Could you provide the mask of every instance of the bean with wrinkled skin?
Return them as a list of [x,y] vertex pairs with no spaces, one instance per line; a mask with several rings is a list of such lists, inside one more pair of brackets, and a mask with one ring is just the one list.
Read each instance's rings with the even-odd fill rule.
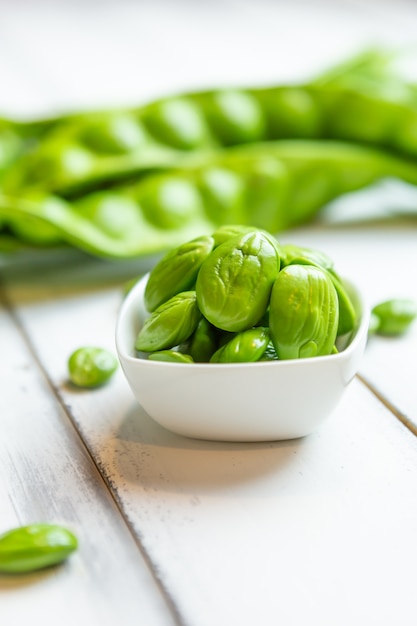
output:
[[196,290],[198,306],[205,317],[216,327],[226,331],[237,332],[250,328],[260,320],[268,305],[271,289],[280,267],[280,260],[277,248],[267,236],[259,231],[254,231],[229,240],[217,247],[201,266],[196,283]]
[[336,290],[338,297],[339,309],[338,336],[346,334],[354,329],[357,317],[354,306],[347,290],[342,280],[335,271],[333,261],[323,252],[293,245],[283,245],[282,250],[284,261],[284,265],[303,264],[312,265],[320,268],[327,272]]
[[140,352],[153,352],[168,349],[181,344],[187,340],[195,330],[201,317],[201,314],[197,306],[197,300],[195,291],[180,292],[158,307],[144,323],[138,335],[135,346],[136,350]]
[[279,359],[292,359],[313,357],[331,354],[337,334],[338,322],[338,300],[336,291],[327,273],[317,267],[306,265],[288,265],[281,270],[272,288],[269,317],[271,337]]
[[167,253],[157,264],[151,271],[146,285],[144,297],[146,307],[149,312],[153,311],[164,302],[180,292],[191,289],[194,285],[199,270],[203,262],[211,252],[214,246],[214,239],[210,236],[202,236],[181,245]]

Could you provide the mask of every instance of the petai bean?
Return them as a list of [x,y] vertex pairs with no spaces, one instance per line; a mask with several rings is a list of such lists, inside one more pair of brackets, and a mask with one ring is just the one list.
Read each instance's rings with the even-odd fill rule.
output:
[[327,273],[335,288],[337,293],[339,308],[338,328],[337,335],[342,335],[350,332],[354,329],[356,318],[355,309],[348,292],[345,287],[341,279],[334,270],[334,266],[332,261],[327,255],[320,251],[291,245],[283,246],[283,253],[285,256],[285,265],[301,264],[312,265],[320,268]]
[[103,385],[112,377],[118,366],[118,362],[115,356],[107,350],[97,347],[82,347],[73,352],[70,356],[68,362],[68,369],[71,382],[77,386],[82,387],[95,387]]
[[268,328],[260,327],[255,327],[236,334],[226,343],[217,350],[210,358],[210,362],[215,363],[254,362],[262,359],[270,340],[269,332]]
[[146,285],[145,294],[145,305],[149,311],[153,311],[162,303],[181,291],[185,291],[193,287],[199,270],[202,264],[212,250],[214,245],[214,237],[204,236],[195,239],[180,246],[167,253],[154,268]]
[[197,306],[196,291],[188,291],[177,294],[159,306],[146,321],[138,335],[135,346],[137,351],[153,352],[171,348],[184,342],[192,335],[196,328],[201,317],[201,314]]
[[[337,273],[332,260],[321,251],[289,245],[281,245],[266,231],[253,228],[248,232],[240,226],[229,225],[221,228],[221,237],[216,230],[209,239],[220,242],[209,250],[194,277],[195,291],[180,293],[172,297],[164,285],[171,274],[170,261],[175,271],[178,252],[182,250],[185,244],[172,251],[151,271],[148,279],[157,291],[158,280],[162,283],[161,294],[165,292],[165,299],[156,310],[147,307],[150,314],[139,332],[135,346],[139,357],[181,363],[232,363],[281,360],[337,354],[336,340],[341,335],[351,334],[339,345],[347,345],[357,324],[357,313],[350,299],[348,287]],[[344,324],[340,325],[339,318],[342,313],[345,317]]]
[[317,267],[305,265],[290,265],[283,268],[275,282],[272,290],[269,315],[271,338],[279,359],[291,359],[312,357],[331,354],[336,340],[338,324],[338,300],[336,291],[328,275],[322,270]]
[[400,335],[406,332],[412,323],[417,317],[417,302],[407,298],[395,298],[378,303],[372,309],[372,325],[370,332],[382,335],[395,336]]
[[0,572],[9,573],[25,573],[48,567],[62,562],[78,548],[78,542],[74,534],[62,526],[51,524],[38,523],[13,529],[0,536]]
[[208,362],[218,346],[219,340],[220,342],[219,330],[211,324],[206,318],[202,317],[199,322],[197,327],[189,339],[186,349],[187,353],[192,357],[195,362]]
[[257,230],[228,240],[217,247],[203,263],[197,276],[196,289],[198,306],[208,321],[220,329],[233,332],[241,331],[259,322],[267,307],[271,290],[279,270],[280,260],[278,251],[271,238]]

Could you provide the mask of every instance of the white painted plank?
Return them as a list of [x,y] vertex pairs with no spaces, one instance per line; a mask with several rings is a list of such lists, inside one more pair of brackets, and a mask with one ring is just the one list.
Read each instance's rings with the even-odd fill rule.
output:
[[[171,435],[151,422],[134,402],[120,371],[108,387],[89,393],[77,392],[66,385],[66,358],[71,350],[88,341],[113,348],[113,328],[121,293],[85,280],[57,267],[29,286],[14,280],[8,289],[37,353],[61,393],[73,419],[162,580],[177,604],[184,621],[194,626],[272,624],[325,626],[363,624],[414,626],[417,618],[412,585],[416,555],[414,535],[417,520],[415,439],[357,382],[330,422],[316,434],[299,442],[245,446],[191,442]],[[213,83],[266,82],[277,76],[284,79],[317,67],[370,39],[405,40],[413,27],[413,15],[383,24],[372,13],[362,21],[345,11],[337,18],[330,4],[324,13],[305,6],[302,11],[272,5],[238,10],[239,20],[229,4],[220,21],[210,12],[195,13],[189,3],[171,8],[169,4],[150,3],[138,10],[132,3],[100,4],[100,23],[95,12],[87,8],[80,23],[80,4],[59,3],[55,9],[33,3],[22,12],[10,8],[0,28],[9,33],[8,50],[21,55],[21,66],[38,77],[47,99],[30,100],[21,86],[9,81],[13,91],[2,91],[0,108],[28,115],[73,107],[134,102],[163,92]],[[154,598],[146,616],[137,565],[130,565],[130,538],[120,539],[119,521],[107,521],[105,532],[91,522],[91,510],[84,493],[69,496],[64,520],[83,520],[95,570],[118,573],[114,586],[104,585],[93,593],[87,584],[83,593],[71,577],[47,578],[16,593],[7,587],[5,622],[16,623],[16,609],[24,616],[43,613],[52,625],[51,594],[65,607],[67,596],[80,601],[80,613],[63,612],[60,622],[107,623],[93,612],[108,607],[109,622],[152,624],[156,618]],[[337,259],[345,272],[362,283],[373,300],[405,284],[404,274],[398,283],[392,259],[414,259],[414,231],[380,231],[363,229],[339,232],[309,229],[295,234],[300,242],[323,247]],[[389,375],[380,373],[388,342],[372,342],[364,363],[363,374],[373,377],[397,408],[413,416],[411,355],[415,348],[414,333],[411,343],[390,343],[388,347],[398,352]],[[85,457],[72,446],[69,454],[45,425],[41,441],[26,413],[25,428],[15,433],[17,416],[6,425],[24,452],[13,451],[17,472],[23,473],[27,456],[36,470],[40,508],[46,495],[38,473],[46,476],[43,449],[47,436],[59,474]],[[62,416],[48,392],[40,393],[37,383],[31,396],[32,406],[62,426]],[[16,510],[7,508],[6,524],[27,514],[24,483],[12,489]],[[22,378],[14,374],[1,380],[1,395],[7,398]],[[124,557],[115,562],[102,552],[110,537]],[[125,595],[134,590],[140,609],[129,611]],[[109,499],[101,494],[100,519],[109,515]],[[11,486],[0,478],[1,494],[7,499]],[[153,597],[152,582],[144,586],[144,595]],[[91,488],[89,499],[98,499],[96,488]],[[141,31],[143,16],[149,28]],[[254,49],[246,43],[257,37]],[[405,376],[397,370],[403,361]],[[53,410],[41,408],[53,402]]]
[[166,626],[176,623],[158,586],[87,451],[52,392],[33,357],[28,350],[7,311],[1,307],[0,316],[0,533],[18,526],[41,521],[62,524],[72,529],[79,539],[79,550],[62,566],[23,576],[0,576],[0,623],[21,626],[29,622],[53,626],[58,622],[64,626],[95,624],[112,625],[116,623],[131,625],[141,623],[157,626]]
[[417,510],[414,485],[416,470],[416,442],[394,422],[365,392],[355,385],[344,404],[328,425],[315,435],[299,442],[246,446],[192,442],[170,435],[150,422],[138,408],[126,412],[114,435],[123,445],[123,457],[115,457],[105,448],[102,453],[118,476],[116,482],[128,483],[130,493],[122,494],[126,509],[176,596],[179,605],[192,623],[200,625],[237,623],[250,625],[257,621],[266,625],[280,623],[299,625],[306,623],[321,626],[375,623],[388,626],[393,623],[412,624],[417,617],[412,595],[412,575],[416,554],[413,541]]
[[[303,440],[280,443],[245,445],[191,441],[172,435],[152,422],[134,401],[120,371],[106,388],[87,393],[77,392],[66,384],[66,358],[70,350],[88,341],[112,348],[114,325],[121,294],[115,287],[78,292],[69,286],[78,282],[76,268],[56,272],[55,299],[48,295],[45,277],[38,282],[42,289],[36,299],[36,282],[25,288],[23,282],[10,284],[9,292],[39,356],[57,386],[76,424],[163,582],[174,599],[185,622],[198,626],[261,623],[268,626],[280,621],[286,625],[339,626],[374,623],[385,626],[398,623],[411,626],[417,619],[412,583],[417,550],[414,539],[417,516],[417,439],[356,380],[330,421],[315,434]],[[346,269],[353,251],[370,259],[372,238],[355,232],[340,234],[314,229],[297,233],[300,243],[331,244],[325,247]],[[405,231],[395,240],[390,233],[390,251],[412,246]],[[372,276],[361,273],[361,282]]]

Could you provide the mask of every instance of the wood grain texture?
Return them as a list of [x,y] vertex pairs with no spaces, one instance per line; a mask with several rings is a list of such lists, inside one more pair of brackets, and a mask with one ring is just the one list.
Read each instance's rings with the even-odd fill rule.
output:
[[[120,370],[108,386],[91,392],[76,391],[67,384],[66,358],[71,350],[87,342],[114,349],[114,326],[122,295],[122,283],[108,275],[109,287],[99,281],[96,288],[82,286],[85,269],[71,265],[53,270],[26,285],[24,278],[8,282],[7,289],[19,320],[98,467],[168,594],[172,597],[183,622],[195,626],[239,624],[251,626],[256,620],[267,626],[277,624],[277,615],[284,624],[324,626],[376,623],[387,626],[397,623],[411,626],[417,618],[412,589],[412,568],[417,555],[413,534],[417,519],[417,497],[414,486],[417,476],[417,439],[366,387],[356,380],[330,420],[318,432],[303,440],[265,444],[224,444],[194,441],[175,436],[155,424],[135,402]],[[329,227],[288,232],[286,239],[323,249],[333,256],[342,272],[359,281],[371,299],[400,286],[384,262],[386,250],[407,256],[415,245],[408,229],[371,231]],[[390,399],[401,406],[406,389],[401,389]],[[373,372],[381,367],[367,354],[368,366]]]
[[0,533],[18,526],[40,521],[62,524],[72,529],[79,539],[79,550],[62,566],[23,576],[0,576],[0,622],[6,624],[42,623],[47,626],[57,624],[113,624],[119,622],[128,625],[137,623],[139,616],[147,625],[166,626],[176,623],[164,597],[124,522],[93,461],[54,395],[50,386],[21,336],[6,308],[2,306],[0,313]]
[[[371,388],[355,380],[334,415],[317,433],[298,441],[249,445],[200,442],[177,437],[157,426],[134,400],[120,370],[108,386],[87,393],[68,385],[66,365],[70,351],[88,342],[114,350],[114,324],[122,294],[122,283],[153,262],[110,265],[78,254],[54,258],[41,254],[3,272],[14,317],[2,309],[0,316],[0,523],[3,529],[42,518],[67,524],[80,534],[81,550],[62,567],[19,579],[0,577],[0,623],[5,624],[163,626],[175,623],[187,626],[305,626],[415,626],[417,618],[414,596],[417,461],[416,438],[397,417],[417,423],[414,356],[417,348],[416,327],[402,340],[372,339],[360,371]],[[137,103],[163,93],[216,85],[259,84],[302,79],[370,43],[404,44],[415,40],[417,13],[409,2],[275,2],[169,3],[165,2],[69,3],[7,3],[2,1],[0,27],[0,113],[26,118],[74,109]],[[323,227],[313,226],[284,235],[286,239],[325,250],[334,257],[341,271],[361,285],[372,303],[396,295],[417,296],[415,221],[378,223],[363,221],[367,214],[389,216],[402,194],[383,191],[377,197],[348,198]],[[345,223],[352,211],[360,221]]]

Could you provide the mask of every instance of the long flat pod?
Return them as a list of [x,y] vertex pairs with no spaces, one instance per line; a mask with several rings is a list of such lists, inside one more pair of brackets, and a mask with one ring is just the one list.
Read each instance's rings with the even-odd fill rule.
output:
[[227,224],[249,225],[276,233],[312,219],[328,202],[348,192],[363,188],[383,178],[398,178],[412,184],[417,184],[417,169],[414,163],[371,148],[338,142],[289,140],[244,146],[227,150],[201,160],[193,166],[151,176],[128,185],[123,185],[85,195],[82,199],[70,202],[61,198],[39,195],[22,198],[0,197],[0,219],[23,240],[42,245],[63,241],[99,256],[125,258],[164,251],[195,237],[212,233],[217,227]]
[[417,154],[417,105],[414,88],[385,68],[385,55],[376,53],[355,60],[306,84],[250,88],[226,88],[169,96],[142,106],[124,110],[85,113],[56,120],[39,143],[12,167],[3,180],[4,190],[16,193],[25,188],[40,188],[70,196],[137,173],[163,168],[174,168],[178,163],[191,161],[195,155],[207,154],[225,147],[291,138],[351,140],[389,149],[414,158]]

